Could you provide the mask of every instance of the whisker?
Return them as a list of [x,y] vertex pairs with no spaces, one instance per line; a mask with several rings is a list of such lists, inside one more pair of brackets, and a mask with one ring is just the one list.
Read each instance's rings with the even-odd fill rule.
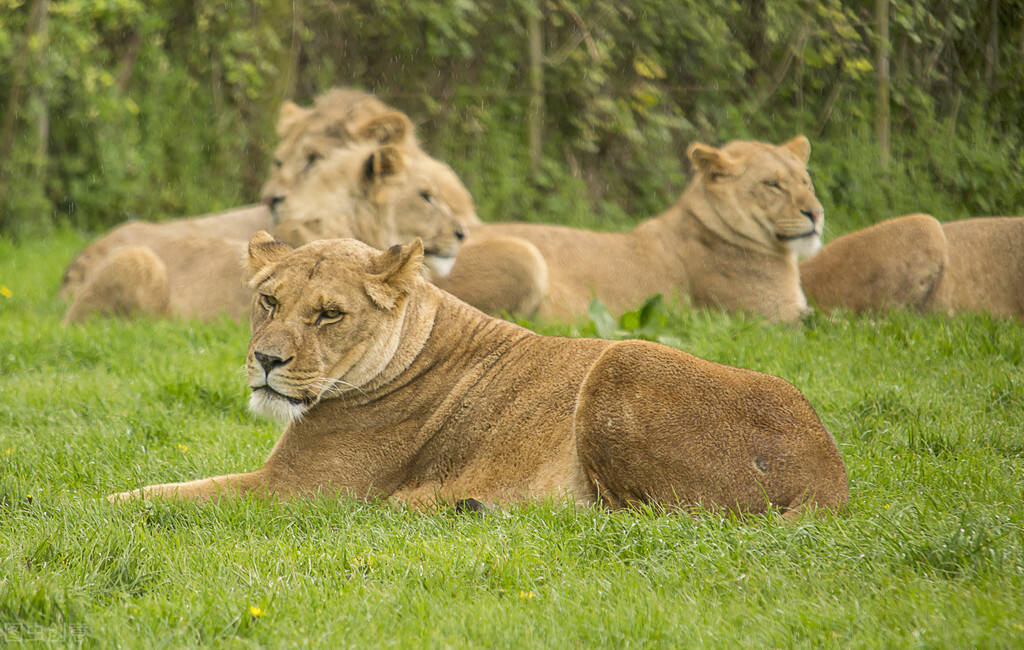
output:
[[314,381],[313,384],[318,391],[318,399],[330,389],[335,386],[340,385],[356,390],[365,396],[366,392],[359,387],[355,385],[340,379],[322,377]]

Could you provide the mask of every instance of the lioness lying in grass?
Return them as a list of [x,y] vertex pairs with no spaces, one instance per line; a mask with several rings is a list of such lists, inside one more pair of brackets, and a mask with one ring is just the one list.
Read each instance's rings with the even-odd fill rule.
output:
[[364,499],[385,498],[420,506],[469,499],[498,503],[553,497],[581,503],[601,503],[614,508],[638,503],[762,512],[772,507],[790,516],[807,507],[838,508],[848,500],[847,476],[835,442],[800,391],[777,377],[708,362],[672,348],[648,342],[545,337],[480,312],[424,281],[420,272],[423,250],[419,241],[380,252],[354,240],[323,240],[294,249],[262,232],[249,242],[249,266],[254,294],[247,368],[252,410],[288,421],[287,427],[262,468],[252,472],[142,488],[110,496],[115,502],[137,496],[203,500],[239,492],[286,497],[338,492]]
[[984,312],[994,316],[1024,318],[1024,217],[988,217],[941,223],[927,215],[915,214],[888,220],[838,238],[827,245],[816,255],[800,263],[801,280],[808,297],[822,309],[843,308],[858,312],[905,308],[951,315],[964,312]]
[[[521,238],[537,246],[548,267],[547,294],[537,314],[546,319],[575,319],[585,316],[590,302],[596,297],[615,313],[631,308],[655,293],[688,297],[694,304],[759,314],[773,321],[794,321],[808,309],[800,284],[796,255],[812,254],[818,249],[825,217],[806,170],[811,145],[802,135],[782,145],[741,141],[732,142],[719,149],[695,142],[687,151],[696,175],[677,202],[662,214],[645,221],[628,233],[608,233],[541,224],[487,224],[470,228],[471,239],[482,240],[496,236]],[[457,259],[452,275],[458,278],[475,275]]]

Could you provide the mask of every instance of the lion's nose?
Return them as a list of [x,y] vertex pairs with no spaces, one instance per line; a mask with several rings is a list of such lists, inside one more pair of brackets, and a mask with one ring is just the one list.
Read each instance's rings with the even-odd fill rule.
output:
[[276,210],[277,206],[285,200],[285,196],[281,195],[270,195],[265,200],[266,205],[272,210]]
[[275,368],[285,365],[293,360],[294,356],[286,359],[279,356],[271,355],[255,351],[254,356],[264,370],[267,375]]
[[801,210],[801,214],[808,218],[812,223],[816,222],[822,218],[824,213],[823,209],[819,208],[814,208],[810,210]]

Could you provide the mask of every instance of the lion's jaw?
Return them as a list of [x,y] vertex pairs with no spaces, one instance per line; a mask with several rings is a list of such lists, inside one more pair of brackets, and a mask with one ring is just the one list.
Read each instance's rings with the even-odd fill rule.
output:
[[441,278],[447,277],[450,273],[455,263],[455,254],[445,256],[432,254],[427,253],[424,258],[424,264],[436,277]]
[[404,247],[396,246],[382,253],[354,240],[322,240],[295,250],[263,233],[258,233],[250,243],[250,269],[254,274],[251,283],[255,291],[251,315],[252,335],[246,367],[251,394],[249,407],[256,413],[288,422],[297,420],[323,400],[365,390],[393,377],[411,361],[417,351],[404,349],[417,341],[417,337],[404,336],[413,288],[417,286],[422,260],[422,244],[417,240]]
[[783,240],[785,247],[799,258],[803,258],[812,256],[818,252],[822,247],[822,233],[819,228],[805,235],[794,238],[787,238]]

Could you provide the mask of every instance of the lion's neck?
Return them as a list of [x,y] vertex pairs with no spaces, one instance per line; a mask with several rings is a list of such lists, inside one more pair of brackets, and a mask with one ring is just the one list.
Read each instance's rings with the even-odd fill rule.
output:
[[687,188],[676,203],[655,219],[681,236],[693,238],[698,237],[709,248],[722,252],[741,251],[746,254],[757,253],[765,257],[788,261],[790,255],[764,239],[771,237],[770,233],[761,232],[749,219],[741,219],[734,215],[723,212],[723,208],[710,198],[706,187],[693,181]]
[[[392,358],[380,373],[358,392],[350,391],[341,397],[323,402],[326,406],[332,402],[337,406],[355,406],[374,401],[419,380],[442,361],[451,369],[451,364],[472,365],[495,353],[494,346],[487,343],[496,339],[512,342],[533,334],[522,327],[487,315],[441,291],[431,284],[421,280],[404,307],[404,314],[398,337],[400,341]],[[460,334],[456,337],[451,336],[453,329]]]
[[397,335],[399,342],[391,359],[381,372],[365,388],[365,393],[372,393],[378,389],[385,388],[412,366],[432,336],[439,306],[441,302],[439,293],[433,290],[432,286],[420,279],[418,288],[414,289],[403,308],[404,312],[401,326]]

